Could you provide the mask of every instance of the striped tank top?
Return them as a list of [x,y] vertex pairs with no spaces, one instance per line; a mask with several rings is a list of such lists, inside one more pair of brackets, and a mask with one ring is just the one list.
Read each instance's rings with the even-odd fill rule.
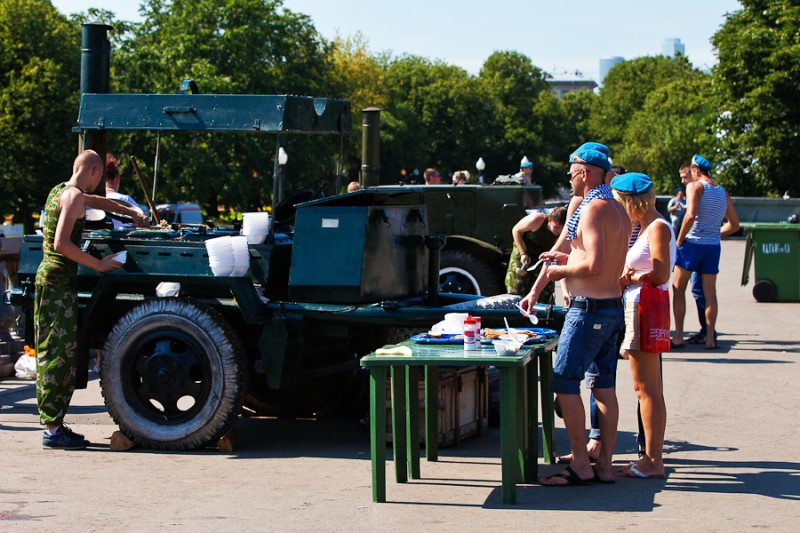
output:
[[686,236],[686,240],[695,244],[706,245],[715,245],[720,243],[720,228],[724,218],[727,207],[727,199],[725,191],[721,185],[713,186],[707,182],[703,181],[704,192],[700,199],[695,220],[692,227]]

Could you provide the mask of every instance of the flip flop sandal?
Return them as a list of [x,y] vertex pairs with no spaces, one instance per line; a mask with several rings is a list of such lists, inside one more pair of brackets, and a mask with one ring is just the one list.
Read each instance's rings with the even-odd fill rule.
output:
[[664,475],[649,475],[645,474],[638,470],[635,466],[631,466],[628,470],[621,472],[622,477],[645,479],[649,479],[664,478]]
[[561,479],[566,481],[568,483],[551,485],[547,484],[542,484],[542,486],[551,487],[560,487],[584,485],[595,482],[595,476],[588,479],[582,479],[577,474],[570,466],[566,466],[565,471],[550,476],[541,480],[543,481],[555,479]]
[[687,338],[686,342],[690,343],[691,344],[701,344],[705,343],[706,337],[705,335],[698,333],[697,333]]
[[[556,464],[570,464],[572,461],[572,454],[568,454],[566,455],[558,456],[556,459]],[[597,458],[596,458],[589,456],[589,459],[590,463],[595,463],[597,462]]]

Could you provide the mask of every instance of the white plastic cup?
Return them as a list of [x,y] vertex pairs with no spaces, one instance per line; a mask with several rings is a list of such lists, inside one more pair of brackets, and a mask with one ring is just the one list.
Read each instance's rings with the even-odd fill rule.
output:
[[118,262],[122,264],[125,264],[127,260],[127,250],[126,250],[119,252],[112,255],[112,259],[116,262]]

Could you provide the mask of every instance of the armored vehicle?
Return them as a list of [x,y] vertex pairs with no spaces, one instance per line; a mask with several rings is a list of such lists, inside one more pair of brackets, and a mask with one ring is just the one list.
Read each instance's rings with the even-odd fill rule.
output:
[[[143,447],[178,450],[207,446],[228,432],[242,409],[273,415],[311,415],[358,392],[359,357],[412,331],[424,331],[453,309],[473,309],[487,325],[499,325],[505,318],[520,326],[524,320],[512,305],[489,305],[477,296],[439,293],[439,254],[446,237],[432,233],[426,204],[411,197],[399,202],[386,202],[379,188],[361,193],[331,197],[296,205],[291,202],[275,206],[272,230],[264,242],[247,244],[248,270],[242,276],[215,276],[210,267],[207,240],[238,234],[238,230],[177,223],[154,229],[86,230],[81,249],[97,256],[128,251],[124,269],[103,275],[82,267],[78,270],[80,379],[85,383],[90,354],[102,353],[100,380],[106,406],[123,433]],[[283,134],[347,134],[351,123],[350,103],[345,100],[275,95],[112,94],[83,91],[76,128],[84,147],[104,146],[103,134],[123,130],[232,132],[276,135],[276,153]],[[35,287],[34,276],[42,255],[41,235],[25,236],[13,302],[31,310]],[[534,309],[544,327],[559,327],[565,309],[539,305]],[[104,48],[104,26],[84,25],[84,52],[97,42]],[[32,313],[28,312],[27,337],[32,341]]]

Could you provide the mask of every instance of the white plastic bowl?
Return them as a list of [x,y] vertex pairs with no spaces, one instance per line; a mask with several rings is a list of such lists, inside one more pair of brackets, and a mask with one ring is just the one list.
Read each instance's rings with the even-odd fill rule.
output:
[[253,244],[260,244],[264,242],[266,238],[267,234],[266,232],[262,233],[255,233],[245,234],[246,239],[248,243]]
[[225,277],[230,276],[233,271],[234,267],[232,263],[229,265],[220,264],[212,262],[210,265],[212,272],[216,276],[221,277]]
[[257,234],[265,234],[269,233],[271,218],[268,212],[250,212],[243,214],[242,233],[244,235]]
[[246,237],[242,236],[235,236],[231,238],[233,250],[234,268],[230,276],[239,277],[244,276],[249,269],[250,257],[248,243]]
[[520,343],[512,340],[494,340],[492,343],[497,354],[501,356],[510,356],[515,355],[518,353],[522,346]]

